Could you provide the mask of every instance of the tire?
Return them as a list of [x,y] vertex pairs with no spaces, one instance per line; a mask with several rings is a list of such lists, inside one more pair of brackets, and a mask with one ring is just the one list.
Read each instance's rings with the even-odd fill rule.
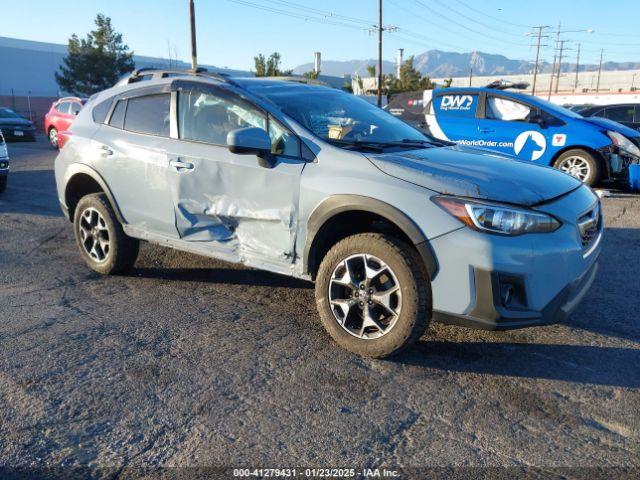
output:
[[99,273],[109,275],[124,273],[132,268],[137,258],[139,249],[139,241],[126,235],[111,206],[107,197],[103,192],[82,197],[75,209],[74,218],[74,231],[77,245],[86,264],[93,270]]
[[7,182],[7,175],[2,175],[4,176],[0,176],[0,193],[2,193],[6,190]]
[[55,127],[51,127],[48,131],[48,138],[50,143],[53,148],[58,149],[59,145],[58,136],[58,132],[56,128]]
[[600,178],[600,162],[592,154],[587,151],[580,149],[573,149],[567,151],[560,155],[554,163],[554,167],[577,178],[590,186],[596,185]]
[[[431,284],[421,259],[413,247],[394,237],[382,234],[367,233],[350,236],[340,241],[331,248],[322,261],[316,278],[315,291],[317,306],[323,326],[335,341],[344,348],[360,356],[376,358],[383,358],[397,354],[420,338],[426,330],[432,313]],[[378,319],[374,326],[369,320],[366,328],[363,320],[365,310]],[[364,278],[365,260],[370,272],[379,271],[370,278]],[[351,274],[345,275],[348,264]],[[350,279],[358,281],[346,282]],[[384,304],[392,308],[387,309]]]

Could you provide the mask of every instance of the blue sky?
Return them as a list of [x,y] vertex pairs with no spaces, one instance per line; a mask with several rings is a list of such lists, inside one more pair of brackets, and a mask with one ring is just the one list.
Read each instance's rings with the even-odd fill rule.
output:
[[[480,51],[503,54],[512,58],[533,60],[536,51],[530,46],[533,41],[524,35],[532,25],[551,25],[554,29],[560,21],[564,30],[594,29],[595,33],[565,33],[564,39],[582,42],[583,62],[597,63],[600,48],[605,48],[605,60],[625,60],[640,61],[640,4],[637,0],[583,1],[553,0],[384,0],[384,24],[397,26],[399,31],[385,35],[384,58],[393,61],[397,48],[403,47],[409,56],[434,48],[450,51]],[[377,0],[209,0],[196,0],[199,59],[201,63],[240,69],[251,69],[255,53],[281,52],[284,66],[290,68],[312,60],[313,51],[321,51],[324,59],[341,60],[373,58],[377,55],[376,37],[366,31],[367,25],[377,20]],[[189,58],[189,45],[187,0],[70,0],[18,2],[3,0],[0,20],[0,36],[64,43],[73,32],[82,36],[92,28],[95,14],[101,12],[111,17],[117,30],[123,33],[125,41],[137,54],[166,57],[170,54],[187,62]],[[543,50],[542,57],[551,60],[553,53],[551,45]],[[567,43],[569,59],[575,57],[575,43]]]

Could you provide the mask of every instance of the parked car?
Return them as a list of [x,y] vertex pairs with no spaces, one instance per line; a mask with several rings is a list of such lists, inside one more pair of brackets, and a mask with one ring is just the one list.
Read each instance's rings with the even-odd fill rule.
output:
[[80,254],[90,268],[105,275],[126,272],[135,264],[140,240],[314,281],[317,306],[323,325],[337,343],[357,354],[375,357],[390,356],[420,338],[431,319],[487,329],[516,328],[562,321],[579,303],[596,277],[603,225],[599,198],[577,179],[553,169],[436,140],[356,96],[335,89],[261,78],[233,79],[213,74],[158,72],[148,81],[136,82],[137,73],[91,99],[71,127],[72,134],[54,162],[58,196],[64,214],[72,220]]
[[635,130],[640,131],[640,104],[614,104],[612,105],[598,105],[600,106],[593,105],[575,109],[575,111],[585,117],[599,117],[608,119],[622,124]]
[[426,122],[432,135],[464,145],[479,147],[514,156],[522,160],[553,166],[572,175],[591,186],[604,179],[628,180],[628,165],[640,161],[640,133],[613,121],[599,118],[585,118],[581,115],[537,97],[516,92],[489,88],[456,88],[435,90],[426,108]]
[[0,132],[0,193],[2,193],[6,190],[9,168],[9,159],[7,147],[3,136]]
[[54,102],[49,111],[45,116],[44,121],[44,127],[50,142],[54,148],[59,148],[59,136],[60,132],[67,131],[86,102],[86,99],[77,97],[64,97]]
[[399,93],[392,96],[384,109],[393,115],[420,130],[426,130],[424,110],[423,91],[416,91]]
[[35,128],[32,122],[6,107],[0,107],[0,130],[6,141],[11,140],[24,140],[35,141]]

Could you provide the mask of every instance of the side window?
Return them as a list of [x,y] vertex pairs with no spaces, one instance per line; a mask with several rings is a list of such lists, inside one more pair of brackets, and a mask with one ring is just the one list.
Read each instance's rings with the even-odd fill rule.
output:
[[124,129],[133,132],[153,135],[165,137],[169,137],[170,133],[170,94],[156,94],[131,98],[130,97],[126,110],[124,125]]
[[126,109],[127,103],[126,99],[118,101],[109,121],[109,125],[118,128],[122,129],[123,127]]
[[530,107],[521,103],[494,96],[489,96],[487,100],[486,118],[496,120],[507,121],[528,122],[531,111]]
[[60,102],[55,108],[56,111],[63,114],[67,114],[69,113],[69,109],[70,103],[68,102]]
[[272,142],[272,153],[276,155],[281,155],[299,157],[301,156],[300,147],[300,140],[281,125],[281,124],[271,117],[269,117],[269,130],[268,132]]
[[92,111],[92,115],[94,122],[99,123],[104,123],[105,120],[111,106],[113,100],[109,99],[102,102],[95,106]]
[[475,94],[447,94],[443,95],[439,95],[434,98],[432,103],[434,112],[438,115],[454,117],[473,118],[476,116],[478,101],[478,96]]
[[79,113],[82,108],[82,106],[80,103],[76,102],[71,102],[71,106],[70,111],[71,114],[76,115]]
[[634,106],[632,105],[630,106],[607,107],[605,110],[605,117],[608,119],[619,122],[633,122],[634,114]]
[[635,113],[634,122],[636,123],[640,123],[640,105],[636,105],[635,108]]
[[181,139],[198,141],[218,145],[227,146],[226,138],[228,133],[239,128],[254,127],[266,129],[266,116],[250,104],[229,95],[208,93],[195,91],[180,91],[179,96],[178,116],[179,120],[179,135]]

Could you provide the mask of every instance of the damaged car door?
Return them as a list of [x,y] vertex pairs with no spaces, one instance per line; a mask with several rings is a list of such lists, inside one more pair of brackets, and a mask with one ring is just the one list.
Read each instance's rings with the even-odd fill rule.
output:
[[[213,86],[191,85],[178,88],[177,95],[178,134],[181,145],[179,157],[171,159],[173,182],[173,196],[178,234],[183,242],[207,242],[222,258],[258,266],[268,263],[286,268],[293,263],[297,227],[300,178],[305,163],[300,154],[300,140],[266,113],[247,100],[224,88]],[[242,155],[231,153],[227,147],[228,132],[249,127],[264,129],[272,139],[273,163],[267,166],[255,155]]]

